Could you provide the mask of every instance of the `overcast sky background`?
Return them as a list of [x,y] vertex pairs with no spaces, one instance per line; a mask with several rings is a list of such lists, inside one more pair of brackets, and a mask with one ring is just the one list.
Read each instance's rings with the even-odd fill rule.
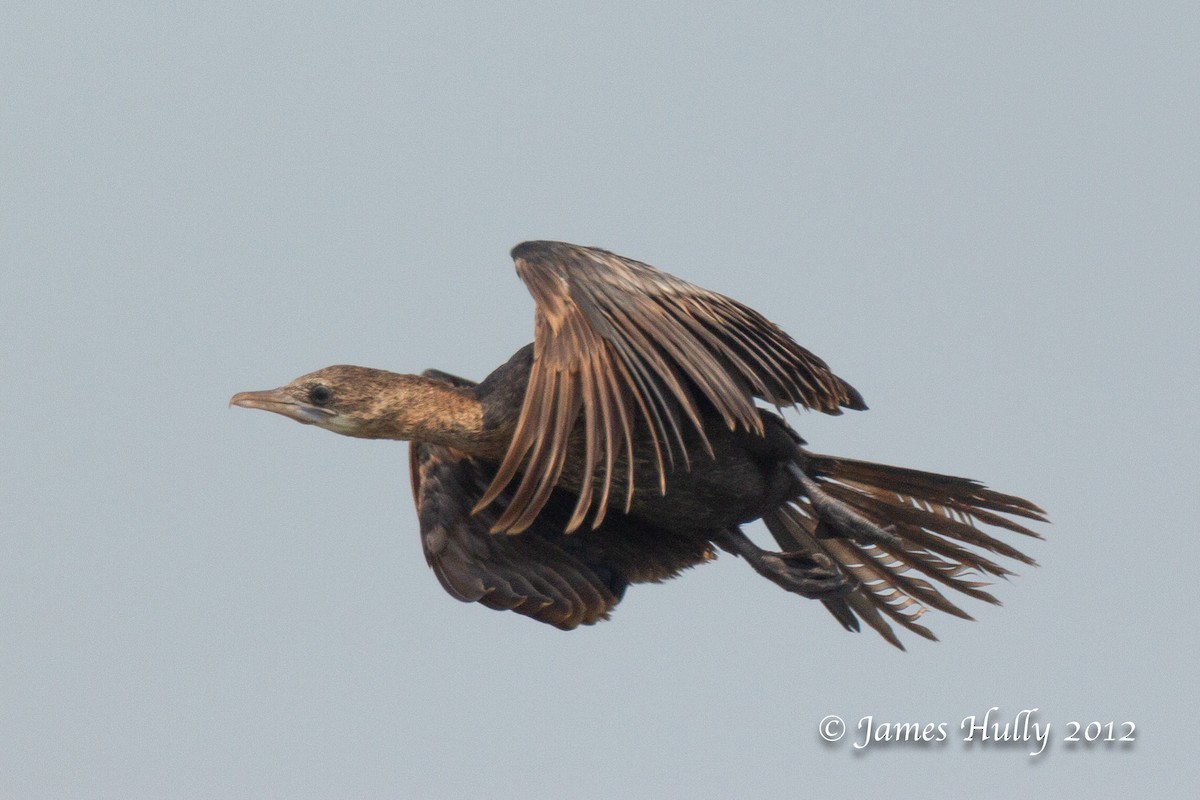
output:
[[[654,797],[971,796],[1188,796],[1197,782],[1196,615],[1200,242],[1200,15],[1191,4],[931,5],[559,4],[179,4],[5,4],[0,42],[0,733],[0,795],[13,798]],[[403,444],[352,440],[225,405],[234,391],[267,388],[333,362],[417,372],[430,366],[479,379],[532,337],[532,301],[512,271],[508,248],[530,237],[604,246],[741,299],[779,323],[863,392],[872,410],[839,418],[792,417],[816,450],[972,476],[1043,504],[1053,518],[1045,542],[1023,542],[1042,565],[995,589],[1005,607],[971,606],[973,624],[931,613],[940,644],[909,637],[905,655],[870,633],[845,634],[819,605],[784,593],[729,556],[665,585],[632,587],[611,622],[570,634],[449,598],[422,561]],[[949,724],[946,744],[870,749],[821,744],[816,725],[826,715]],[[1053,726],[1049,751],[964,745],[958,723],[997,705],[1003,721],[1030,707]],[[1065,746],[1068,721],[1136,722],[1135,746]]]

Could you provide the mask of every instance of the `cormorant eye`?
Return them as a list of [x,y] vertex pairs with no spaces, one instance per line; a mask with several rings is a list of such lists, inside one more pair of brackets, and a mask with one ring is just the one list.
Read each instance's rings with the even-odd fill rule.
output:
[[333,392],[329,387],[322,384],[315,384],[309,391],[309,397],[312,403],[318,406],[323,406],[327,404],[332,400]]

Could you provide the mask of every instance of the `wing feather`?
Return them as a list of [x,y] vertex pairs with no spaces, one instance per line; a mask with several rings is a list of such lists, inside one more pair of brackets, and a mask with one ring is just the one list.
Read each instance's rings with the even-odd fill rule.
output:
[[634,491],[634,436],[646,434],[653,443],[655,482],[665,492],[667,468],[676,468],[676,454],[686,469],[690,462],[684,431],[694,431],[699,445],[712,455],[702,420],[705,404],[712,407],[728,427],[763,432],[754,397],[779,406],[798,405],[832,414],[866,407],[857,391],[831,372],[827,365],[759,313],[731,299],[607,251],[556,242],[526,242],[512,250],[516,268],[536,303],[534,360],[513,439],[494,479],[474,509],[480,512],[516,480],[512,501],[495,521],[493,532],[519,533],[532,525],[561,478],[573,433],[580,421],[584,462],[577,503],[566,528],[569,533],[582,525],[590,512],[593,530],[603,522],[615,479],[622,477],[626,490],[625,506],[628,510]]
[[488,532],[494,513],[471,515],[472,506],[489,482],[490,470],[467,456],[448,448],[421,442],[410,443],[411,478],[426,559],[448,594],[463,602],[478,602],[493,609],[511,610],[566,630],[606,619],[620,598],[589,565],[552,542],[563,534],[541,519],[524,536],[498,537]]

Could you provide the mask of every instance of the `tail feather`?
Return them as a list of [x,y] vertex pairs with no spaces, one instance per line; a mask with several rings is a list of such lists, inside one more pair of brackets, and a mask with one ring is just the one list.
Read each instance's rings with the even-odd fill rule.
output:
[[876,631],[886,640],[901,650],[905,649],[884,614],[909,630],[931,640],[937,640],[930,630],[915,621],[927,610],[915,597],[898,591],[867,564],[868,557],[864,557],[855,550],[858,546],[845,540],[816,537],[817,522],[794,505],[785,503],[764,517],[764,522],[782,549],[825,553],[859,581],[859,587],[845,596],[821,600],[829,611],[847,630],[860,631],[860,620]]
[[905,530],[912,542],[944,557],[960,561],[971,560],[972,566],[997,577],[1004,577],[1013,573],[1005,567],[976,552],[967,549],[957,542],[973,545],[987,551],[1018,560],[1033,566],[1035,562],[1025,554],[987,534],[970,524],[937,510],[926,511],[913,506],[899,506],[884,502],[872,495],[848,490],[834,483],[824,487],[830,495],[853,507],[873,521]]
[[961,511],[969,517],[989,517],[988,523],[1036,538],[1043,537],[1014,521],[986,513],[990,511],[1019,516],[1039,522],[1047,522],[1044,510],[1028,500],[990,490],[976,480],[906,468],[816,454],[805,451],[805,471],[815,478],[826,478],[850,485],[858,484],[869,492],[880,491],[905,497],[911,502],[928,502]]
[[989,583],[972,578],[973,573],[1003,578],[1014,573],[984,552],[1035,566],[1033,558],[977,527],[982,524],[1036,538],[1041,536],[1010,517],[1046,522],[1043,510],[1027,500],[993,491],[974,480],[904,468],[803,452],[802,470],[828,495],[895,537],[895,541],[858,541],[820,516],[815,506],[802,496],[782,506],[763,519],[782,549],[824,552],[861,583],[847,596],[823,601],[835,617],[848,629],[857,630],[860,619],[897,647],[904,649],[888,620],[929,640],[937,637],[916,619],[932,608],[966,619],[972,617],[943,594],[934,583],[994,605],[1000,602],[983,588]]

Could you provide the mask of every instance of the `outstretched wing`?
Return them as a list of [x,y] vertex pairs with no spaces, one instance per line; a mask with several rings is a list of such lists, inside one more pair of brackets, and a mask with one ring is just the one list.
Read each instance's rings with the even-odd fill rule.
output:
[[866,407],[856,390],[832,373],[823,361],[794,342],[785,332],[755,311],[731,299],[607,251],[556,242],[526,242],[512,251],[517,270],[536,301],[534,363],[513,439],[495,477],[475,510],[484,509],[522,472],[509,507],[497,518],[493,531],[521,532],[532,525],[562,474],[570,436],[582,413],[587,469],[567,531],[576,530],[593,507],[593,529],[603,522],[616,469],[626,469],[627,510],[634,490],[633,455],[635,432],[652,440],[657,483],[664,492],[668,466],[689,462],[683,431],[694,427],[703,446],[710,450],[701,420],[702,400],[711,405],[727,425],[761,433],[762,424],[753,399],[757,396],[777,406],[799,405],[832,414]]
[[616,575],[600,576],[592,567],[554,543],[555,534],[561,539],[562,531],[538,530],[551,524],[541,519],[523,536],[495,536],[488,531],[496,516],[495,510],[472,515],[472,506],[487,486],[492,470],[463,454],[446,447],[415,441],[410,443],[411,476],[425,558],[447,592],[463,602],[477,602],[496,610],[511,610],[565,630],[606,619],[625,585]]

